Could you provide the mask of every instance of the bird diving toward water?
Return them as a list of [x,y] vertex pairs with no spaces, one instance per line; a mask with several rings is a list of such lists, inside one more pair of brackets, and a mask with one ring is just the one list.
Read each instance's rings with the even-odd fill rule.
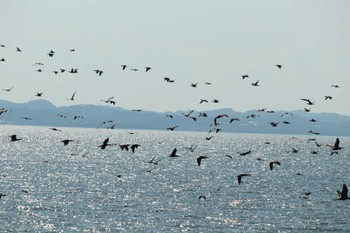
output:
[[269,164],[270,169],[272,172],[273,169],[273,165],[275,164],[280,165],[282,164],[278,161],[271,161]]
[[10,137],[11,139],[11,143],[12,142],[18,141],[23,139],[17,138],[17,135],[13,134],[15,135],[11,135]]
[[339,197],[338,201],[339,200],[344,200],[349,199],[348,194],[348,189],[346,185],[344,183],[342,189],[341,193],[338,189],[337,192],[337,193]]
[[203,159],[207,159],[209,157],[205,156],[200,156],[196,159],[197,161],[198,166],[200,166],[201,162]]
[[248,173],[244,173],[242,174],[241,174],[237,176],[238,183],[240,186],[242,179],[242,177],[246,176],[250,176],[252,175]]

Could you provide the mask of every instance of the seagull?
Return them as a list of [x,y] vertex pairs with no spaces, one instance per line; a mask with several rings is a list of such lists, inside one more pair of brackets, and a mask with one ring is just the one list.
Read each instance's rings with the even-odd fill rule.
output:
[[256,86],[260,86],[258,85],[259,81],[259,80],[254,83],[251,83],[251,85]]
[[38,93],[34,96],[41,97],[43,93]]
[[12,135],[10,136],[11,140],[11,142],[22,140],[22,139],[17,138],[17,135],[13,134],[15,135]]
[[18,46],[16,49],[17,52],[22,52],[22,51]]
[[244,80],[245,78],[249,78],[249,75],[242,75],[242,79]]
[[344,200],[349,199],[348,194],[348,189],[346,185],[344,183],[342,189],[341,193],[338,189],[337,191],[338,197],[339,195],[339,200]]
[[148,72],[151,68],[152,67],[145,67],[145,72]]
[[270,170],[273,170],[273,164],[281,165],[282,164],[278,161],[271,161],[269,164]]
[[172,152],[169,156],[170,157],[180,157],[180,156],[176,154],[177,150],[175,147]]
[[191,83],[191,87],[195,87],[193,88],[197,87],[198,82],[196,83]]
[[61,130],[56,128],[48,128],[51,130],[56,131],[60,131],[61,133]]
[[205,156],[200,156],[196,159],[197,161],[198,166],[200,166],[201,162],[202,159],[206,159],[209,157]]
[[278,64],[275,66],[278,67],[280,70],[282,67],[282,65]]
[[325,100],[330,99],[328,100],[332,100],[332,96],[325,96]]
[[339,85],[331,85],[331,87],[338,88],[339,88]]
[[123,71],[124,70],[125,70],[127,66],[128,65],[121,65]]
[[243,173],[245,174],[241,174],[237,176],[238,184],[240,185],[241,184],[241,180],[243,176],[251,176],[251,174],[247,173]]
[[199,103],[200,104],[202,104],[204,102],[208,103],[208,100],[204,99],[201,99]]

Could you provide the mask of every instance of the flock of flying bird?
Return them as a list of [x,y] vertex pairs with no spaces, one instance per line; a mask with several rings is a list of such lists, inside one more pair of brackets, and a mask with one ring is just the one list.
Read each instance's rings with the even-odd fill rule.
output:
[[[109,138],[107,138],[97,147],[103,150],[109,147],[119,145],[120,149],[123,150],[129,151],[129,147],[134,154],[136,149],[142,145],[138,144],[124,144],[110,143]],[[218,120],[224,118],[230,118],[229,122],[230,124],[236,121],[240,121],[240,118],[230,117],[226,114],[219,114],[213,118],[213,121],[209,133],[217,133],[222,130],[218,127],[223,123]],[[347,186],[344,183],[342,191],[337,191],[340,200],[344,200],[349,199]],[[336,155],[341,148],[339,138],[336,138],[334,145],[328,145],[331,149],[331,155],[335,153]],[[61,69],[52,71],[55,75],[66,72],[74,74],[78,73],[78,68],[72,68],[70,69]],[[192,110],[187,113],[181,113],[185,117],[197,122],[197,118],[193,116],[194,110]],[[248,173],[243,173],[236,176],[239,186],[242,182],[242,178],[248,176],[252,175]],[[105,103],[114,105],[117,103],[113,100],[114,96],[107,99],[100,99]],[[275,160],[269,162],[269,167],[272,172],[274,165],[282,165],[279,161]],[[198,166],[200,166],[203,160],[208,158],[208,156],[200,155],[196,160]],[[309,106],[315,105],[315,102],[307,98],[301,98],[300,100],[305,102]],[[10,142],[16,142],[22,140],[22,138],[18,138],[16,134],[10,135]],[[177,154],[177,150],[175,147],[169,155],[172,158],[181,157]],[[75,140],[69,139],[64,139],[61,141],[65,147],[66,146]],[[175,83],[176,80],[168,77],[164,77],[163,80],[168,83]],[[156,157],[155,155],[148,163],[155,165],[159,164],[160,160],[154,161]],[[99,69],[93,70],[98,76],[103,75],[104,71]],[[167,127],[166,130],[173,131],[180,126],[176,125]],[[56,51],[50,50],[47,54],[50,58],[54,57]],[[10,109],[0,108],[0,116],[4,113],[11,111]],[[244,152],[239,152],[240,156],[250,155],[251,151],[246,151]],[[259,87],[259,80],[250,83],[253,87]],[[2,91],[8,92],[12,91],[14,87],[2,88]],[[194,144],[189,147],[185,147],[192,152],[197,148]],[[273,127],[277,127],[280,122],[267,122]],[[274,111],[269,111],[265,108],[256,111],[261,112],[274,113]],[[65,100],[75,101],[76,90],[69,99]],[[208,115],[204,112],[200,112],[198,117],[208,117]],[[246,117],[249,118],[255,118],[260,115],[255,114],[251,114]],[[332,96],[327,95],[323,96],[325,100],[332,100]],[[206,99],[200,99],[199,104],[210,102]],[[198,82],[196,83],[191,83],[189,87],[197,88]],[[127,69],[128,65],[123,64],[120,68],[124,71]],[[145,72],[149,72],[152,68],[148,66],[144,67]],[[242,74],[242,80],[249,78],[248,74]],[[32,65],[39,66],[45,65],[41,62],[37,62]],[[293,116],[293,113],[285,112],[280,116],[289,115]],[[37,97],[42,97],[43,93],[39,92],[34,95]],[[308,133],[316,135],[320,133],[310,130]],[[304,111],[309,113],[312,109],[304,107]],[[211,103],[219,103],[219,99],[213,99]],[[318,147],[322,145],[317,143],[315,139],[311,139],[308,141],[314,141]],[[298,149],[292,148],[291,153],[297,153]],[[280,70],[282,69],[282,65],[276,64],[275,66]],[[130,68],[130,70],[135,72],[140,70],[137,68]],[[78,118],[83,118],[83,116],[78,115],[74,116],[74,120]],[[204,139],[211,140],[214,136],[210,135]],[[23,52],[18,46],[15,50],[20,53]],[[6,58],[0,58],[0,62],[6,62]],[[54,131],[61,131],[60,129],[54,128],[49,128]],[[169,118],[174,118],[171,114],[164,115]],[[339,88],[339,85],[331,85],[332,88]],[[21,117],[25,120],[32,120],[28,117]],[[0,192],[0,198],[7,195]],[[43,72],[43,69],[37,69],[36,72]],[[208,86],[212,84],[211,82],[204,82]],[[311,118],[310,122],[316,122],[317,120]],[[70,49],[69,52],[75,52],[75,49]],[[61,114],[56,114],[60,117],[66,117]],[[283,121],[284,124],[291,124],[287,121]],[[199,199],[205,199],[205,196],[200,196]],[[5,45],[0,45],[0,48],[5,48]],[[115,124],[109,128],[113,129],[116,124]],[[101,125],[108,123],[102,121]],[[311,193],[304,193],[308,196]],[[313,152],[317,155],[317,150]],[[140,109],[132,111],[141,111]],[[233,156],[225,155],[231,158]],[[148,172],[152,172],[151,168]]]

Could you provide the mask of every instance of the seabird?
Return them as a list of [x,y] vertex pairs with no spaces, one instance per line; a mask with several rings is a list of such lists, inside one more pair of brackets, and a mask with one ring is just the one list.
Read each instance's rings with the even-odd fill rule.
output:
[[12,142],[22,140],[22,139],[17,138],[17,135],[13,134],[15,135],[11,135],[10,137]]
[[176,154],[177,150],[175,147],[172,152],[169,156],[170,157],[180,157],[180,156]]
[[278,161],[271,161],[269,164],[270,170],[273,170],[273,164],[281,165],[282,164]]
[[209,157],[205,156],[200,156],[196,159],[197,161],[198,166],[200,166],[201,162],[202,159],[206,159]]
[[69,142],[73,142],[73,140],[67,139],[61,141],[64,145],[65,146],[69,144]]
[[247,173],[243,173],[245,174],[241,174],[237,176],[238,183],[240,186],[242,178],[244,176],[251,176],[251,174]]
[[103,142],[99,147],[102,149],[104,149],[108,146],[111,146],[113,144],[108,144],[109,140],[109,138],[106,138]]
[[344,200],[349,199],[348,194],[348,189],[346,185],[344,183],[342,189],[341,193],[338,189],[337,191],[338,197],[339,195],[339,200]]
[[254,83],[251,83],[252,86],[259,86],[258,82],[259,84],[259,80]]
[[282,67],[282,65],[278,64],[276,64],[276,68],[277,66],[280,70]]

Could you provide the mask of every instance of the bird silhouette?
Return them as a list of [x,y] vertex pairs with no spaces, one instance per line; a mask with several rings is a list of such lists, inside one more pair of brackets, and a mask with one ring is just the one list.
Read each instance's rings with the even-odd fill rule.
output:
[[239,184],[240,186],[242,179],[242,177],[246,176],[250,176],[252,175],[248,173],[244,173],[237,176],[238,185]]
[[332,96],[325,96],[325,100],[329,100],[327,99],[332,100]]
[[339,195],[339,200],[344,200],[349,199],[348,194],[348,189],[346,185],[344,183],[342,189],[341,193],[338,189],[337,191],[338,197]]
[[113,145],[108,143],[109,142],[109,138],[106,138],[103,142],[99,147],[102,149],[104,149],[108,146],[109,146]]
[[152,67],[145,67],[145,72],[148,72],[151,68]]
[[252,86],[259,86],[258,82],[259,84],[259,80],[254,83],[251,83]]
[[71,142],[73,142],[73,140],[67,139],[61,141],[65,147],[67,145]]
[[12,88],[3,89],[1,90],[9,92],[15,87],[10,87]]
[[137,148],[142,145],[136,144],[132,144],[131,146],[131,150],[134,154],[136,148]]
[[173,83],[176,81],[167,77],[164,77],[164,81],[168,82]]
[[269,165],[271,172],[273,169],[273,165],[275,164],[280,165],[282,164],[278,161],[272,161],[268,163],[270,164]]
[[282,67],[282,65],[278,64],[275,66],[278,67],[280,70]]
[[316,103],[314,102],[313,102],[309,99],[302,98],[301,100],[308,102],[307,103],[307,105],[313,105]]
[[41,97],[43,93],[38,93],[34,96]]
[[11,142],[13,142],[17,141],[22,140],[21,138],[17,138],[17,136],[18,135],[14,134],[10,136]]
[[0,193],[0,199],[3,197],[8,196],[2,193]]
[[196,159],[197,161],[198,166],[200,166],[201,162],[203,159],[207,159],[209,157],[205,156],[200,156]]
[[242,75],[242,79],[244,80],[245,78],[249,78],[249,75]]
[[339,146],[340,142],[339,138],[337,137],[335,142],[334,145],[327,145],[330,146],[333,151],[335,151],[343,149],[343,148]]
[[104,71],[96,69],[93,71],[100,76],[104,73]]
[[128,65],[121,65],[123,71],[124,70],[125,70],[127,66]]
[[69,100],[74,101],[74,96],[75,98],[76,90],[71,97],[70,99],[66,99]]
[[191,87],[192,87],[196,88],[198,84],[198,82],[196,83],[191,83]]
[[22,51],[18,46],[16,49],[17,52],[22,52]]
[[239,152],[239,155],[244,156],[249,154],[253,151],[250,150],[249,151],[243,152]]
[[166,130],[173,131],[178,127],[177,125],[175,126],[166,128]]
[[170,157],[180,157],[180,156],[176,154],[177,150],[175,147],[169,156]]

